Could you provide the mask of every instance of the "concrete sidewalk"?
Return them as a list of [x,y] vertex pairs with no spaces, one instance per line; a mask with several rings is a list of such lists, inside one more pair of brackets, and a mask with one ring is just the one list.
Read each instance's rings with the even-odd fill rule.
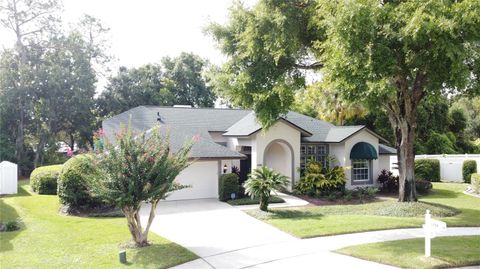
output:
[[[363,260],[331,252],[333,250],[354,245],[387,241],[422,237],[423,233],[422,229],[399,229],[395,230],[388,230],[322,237],[270,244],[237,250],[204,257],[188,263],[183,264],[174,268],[184,269],[203,268],[289,268],[297,267],[302,268],[312,268],[317,267],[321,264],[322,268],[394,268],[394,267]],[[450,228],[439,236],[480,235],[480,228]]]

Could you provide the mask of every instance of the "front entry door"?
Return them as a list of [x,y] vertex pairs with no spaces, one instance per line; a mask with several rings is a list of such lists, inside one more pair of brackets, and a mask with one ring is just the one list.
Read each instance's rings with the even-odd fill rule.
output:
[[240,185],[244,185],[242,184],[247,180],[248,176],[251,172],[251,154],[244,154],[248,157],[246,159],[242,160],[240,160],[240,172],[239,181]]

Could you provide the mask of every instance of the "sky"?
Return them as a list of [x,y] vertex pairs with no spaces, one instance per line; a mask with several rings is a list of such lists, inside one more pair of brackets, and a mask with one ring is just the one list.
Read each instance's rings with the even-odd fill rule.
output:
[[[110,28],[111,45],[110,52],[117,58],[113,65],[115,67],[121,66],[134,67],[149,63],[159,63],[161,58],[168,56],[174,57],[183,52],[192,52],[210,60],[213,64],[219,64],[225,61],[224,57],[216,47],[212,38],[203,33],[204,27],[210,22],[226,23],[228,16],[228,9],[232,4],[232,0],[130,0],[63,0],[64,11],[62,16],[65,23],[74,23],[84,14],[88,14],[100,19],[105,26]],[[13,47],[13,34],[0,29],[0,46],[7,47]],[[257,0],[245,0],[246,5],[252,5]]]

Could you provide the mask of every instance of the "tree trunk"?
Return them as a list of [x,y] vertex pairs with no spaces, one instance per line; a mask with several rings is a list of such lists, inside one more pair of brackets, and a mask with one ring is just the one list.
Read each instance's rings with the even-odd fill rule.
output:
[[397,156],[399,171],[399,196],[398,200],[401,202],[408,202],[417,201],[415,184],[414,169],[414,162],[415,158],[414,151],[414,141],[415,137],[414,128],[404,121],[399,125],[399,135],[397,135]]
[[260,196],[260,210],[262,211],[266,211],[264,212],[268,211],[268,203],[269,197],[267,196]]
[[414,165],[415,158],[414,147],[416,123],[416,114],[418,106],[425,95],[423,88],[425,81],[425,73],[418,69],[413,83],[406,78],[399,75],[395,78],[395,83],[398,89],[396,99],[387,103],[386,107],[391,125],[393,126],[396,141],[397,155],[399,174],[399,202],[412,202],[417,200],[415,184]]
[[42,158],[44,149],[46,144],[46,139],[47,141],[46,135],[40,135],[40,140],[38,144],[37,145],[34,160],[34,168],[37,168],[41,162],[40,162]]
[[132,240],[134,241],[136,246],[139,247],[149,246],[148,237],[149,230],[153,221],[155,217],[155,211],[159,200],[154,200],[151,204],[151,208],[146,228],[143,230],[141,223],[139,211],[140,211],[140,205],[135,209],[128,207],[122,209],[122,210],[126,217],[129,230],[132,236]]

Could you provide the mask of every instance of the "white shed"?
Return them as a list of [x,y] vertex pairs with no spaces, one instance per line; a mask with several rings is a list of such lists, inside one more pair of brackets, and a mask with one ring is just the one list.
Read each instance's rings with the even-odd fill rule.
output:
[[0,195],[5,194],[16,194],[17,192],[18,175],[17,170],[17,164],[12,163],[7,161],[4,161],[0,163]]

